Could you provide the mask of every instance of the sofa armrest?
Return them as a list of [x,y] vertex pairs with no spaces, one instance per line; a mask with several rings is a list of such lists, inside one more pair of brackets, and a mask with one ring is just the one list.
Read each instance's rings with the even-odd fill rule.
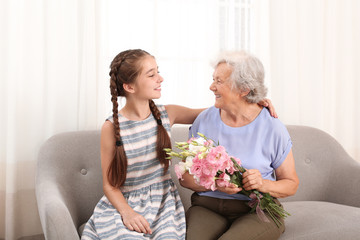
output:
[[37,199],[40,218],[42,225],[44,234],[46,239],[57,240],[61,240],[65,239],[70,240],[78,240],[80,238],[67,205],[60,193],[59,189],[55,185],[48,181],[46,182],[37,183],[36,192],[36,197]]
[[356,207],[360,207],[360,186],[359,188],[360,180],[360,162],[356,161],[346,154],[344,157],[338,160],[339,165],[333,166],[330,177],[330,184],[328,184],[328,188],[327,192],[332,194],[327,196],[328,200],[331,202],[343,204]]

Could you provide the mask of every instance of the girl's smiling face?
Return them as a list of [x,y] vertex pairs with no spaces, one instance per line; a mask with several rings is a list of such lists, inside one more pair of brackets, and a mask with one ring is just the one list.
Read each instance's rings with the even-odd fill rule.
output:
[[141,72],[133,85],[134,92],[137,97],[148,100],[151,99],[157,99],[161,97],[161,84],[163,80],[162,76],[159,74],[158,67],[156,61],[153,56],[148,55],[144,57],[141,62]]

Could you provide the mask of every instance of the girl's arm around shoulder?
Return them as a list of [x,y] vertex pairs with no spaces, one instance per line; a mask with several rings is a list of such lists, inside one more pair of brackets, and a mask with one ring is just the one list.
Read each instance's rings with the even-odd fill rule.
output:
[[110,202],[118,211],[122,217],[124,225],[130,230],[145,233],[151,234],[151,230],[149,224],[144,217],[134,211],[128,204],[120,189],[112,186],[108,180],[107,173],[110,165],[113,159],[115,152],[115,145],[114,128],[113,124],[109,121],[105,121],[102,127],[101,134],[101,162],[103,181],[103,189],[104,193]]
[[177,124],[192,124],[200,112],[201,112],[207,108],[196,109],[188,108],[183,106],[177,105],[165,105],[165,108],[168,114],[170,121],[170,125]]

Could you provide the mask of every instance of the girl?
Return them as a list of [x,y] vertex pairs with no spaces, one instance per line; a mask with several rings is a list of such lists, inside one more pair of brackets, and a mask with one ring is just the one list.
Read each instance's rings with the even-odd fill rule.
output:
[[[157,64],[153,56],[145,51],[137,49],[121,52],[115,57],[110,66],[110,84],[113,106],[113,116],[104,123],[101,132],[101,160],[103,179],[103,189],[105,194],[96,206],[93,214],[87,223],[82,235],[82,239],[185,239],[185,219],[184,210],[176,187],[172,181],[168,170],[170,161],[166,157],[163,148],[171,147],[169,135],[171,126],[175,123],[192,123],[196,117],[203,109],[191,109],[175,105],[155,105],[152,99],[158,99],[161,95],[161,84],[164,80],[159,74]],[[126,105],[118,112],[117,96],[122,96],[126,98]]]

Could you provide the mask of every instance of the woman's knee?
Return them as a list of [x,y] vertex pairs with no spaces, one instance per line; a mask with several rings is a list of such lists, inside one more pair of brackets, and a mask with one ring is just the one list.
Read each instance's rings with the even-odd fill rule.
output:
[[206,208],[199,206],[191,206],[186,213],[187,233],[187,240],[207,240],[216,239],[224,233],[228,228],[228,222],[225,218],[218,214]]
[[260,220],[256,214],[249,214],[239,218],[234,221],[229,228],[219,239],[220,240],[253,239],[251,240],[274,240],[279,238],[285,229],[284,222],[282,221],[283,224],[278,227],[271,219],[270,222],[264,222]]

